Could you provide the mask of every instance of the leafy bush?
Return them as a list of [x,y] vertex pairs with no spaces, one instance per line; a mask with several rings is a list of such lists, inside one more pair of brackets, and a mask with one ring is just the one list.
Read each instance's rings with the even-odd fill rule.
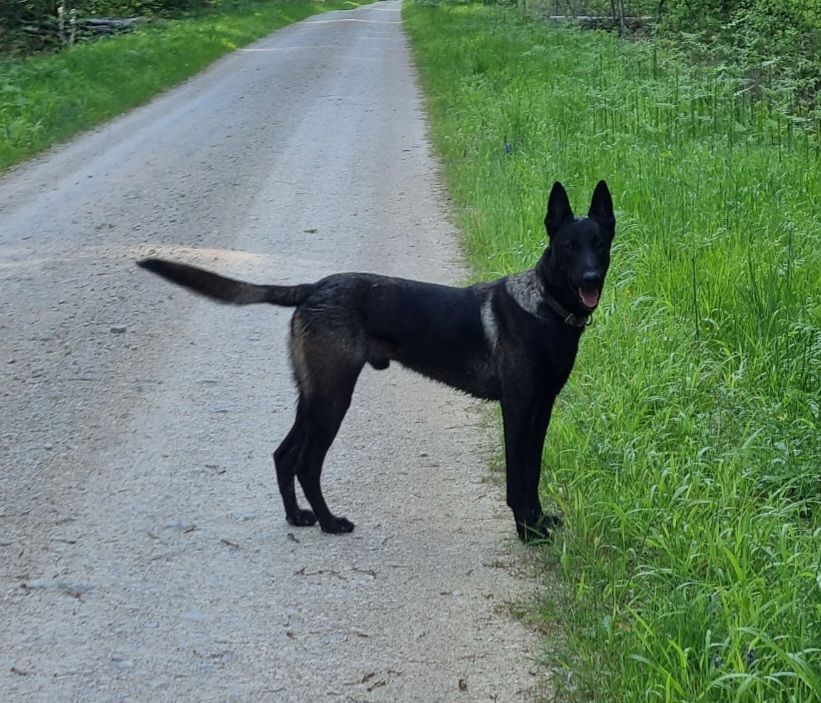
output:
[[[220,3],[213,0],[65,0],[64,7],[66,11],[76,10],[79,17],[116,17],[149,16],[161,14],[176,14],[196,8]],[[0,5],[0,29],[5,28],[13,30],[27,23],[57,18],[59,0],[4,0]]]
[[676,39],[690,51],[692,61],[731,64],[748,78],[752,91],[773,88],[791,93],[793,102],[805,106],[819,108],[818,94],[821,89],[821,0],[727,0],[718,3],[707,0],[669,0],[657,30],[657,36]]
[[10,0],[0,4],[0,29],[4,26],[10,27],[14,27],[31,20],[56,13],[56,4],[55,0]]
[[108,16],[112,17],[145,16],[169,14],[175,14],[211,4],[208,0],[66,0],[68,4],[77,9],[79,16]]

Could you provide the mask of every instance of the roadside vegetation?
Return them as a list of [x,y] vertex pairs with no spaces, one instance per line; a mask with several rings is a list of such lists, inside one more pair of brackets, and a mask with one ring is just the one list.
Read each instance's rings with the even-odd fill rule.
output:
[[713,66],[740,79],[744,90],[772,100],[772,93],[789,94],[794,102],[815,102],[821,89],[821,0],[652,0],[511,0],[522,17],[541,19],[563,15],[575,18],[585,27],[613,28],[626,37],[652,37],[656,42],[677,49],[691,65],[705,64]]
[[551,183],[561,179],[582,215],[597,179],[607,179],[619,216],[613,262],[596,322],[584,335],[576,368],[554,414],[544,455],[543,499],[564,513],[566,528],[544,550],[548,565],[564,579],[563,597],[544,602],[538,615],[546,623],[559,700],[793,703],[821,700],[821,245],[819,107],[800,65],[786,63],[768,80],[738,64],[693,57],[688,42],[620,39],[617,32],[587,31],[523,15],[521,4],[507,7],[415,1],[405,6],[405,17],[433,120],[432,132],[478,279],[531,267],[546,244],[542,220]]
[[[158,2],[85,3],[93,10],[106,13],[118,10],[119,16],[130,16],[134,11],[150,10],[150,21],[141,24],[132,32],[66,47],[33,54],[31,46],[19,39],[20,26],[37,16],[24,15],[15,23],[5,17],[5,56],[0,55],[0,170],[19,162],[50,146],[145,102],[158,93],[198,72],[221,55],[264,36],[278,28],[318,12],[353,8],[362,3],[357,0],[224,0],[197,7],[190,3],[173,13],[167,8],[164,16]],[[3,14],[22,7],[27,3],[4,3]]]

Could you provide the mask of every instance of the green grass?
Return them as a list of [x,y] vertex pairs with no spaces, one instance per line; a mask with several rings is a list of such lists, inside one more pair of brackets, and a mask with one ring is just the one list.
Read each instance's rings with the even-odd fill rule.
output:
[[198,72],[222,55],[266,35],[276,29],[318,12],[355,7],[364,3],[357,0],[256,1],[242,0],[222,5],[221,9],[177,20],[155,21],[152,25],[130,34],[79,45],[56,54],[22,59],[8,57],[0,61],[0,169],[13,165],[50,146],[145,102],[158,93]]
[[565,579],[564,599],[542,604],[541,617],[559,626],[550,657],[568,670],[559,700],[799,703],[821,700],[821,294],[821,167],[817,116],[791,114],[789,98],[753,96],[722,67],[696,69],[652,43],[623,42],[611,35],[521,22],[510,13],[480,5],[415,5],[406,6],[405,16],[433,119],[433,131],[477,277],[489,278],[533,265],[546,243],[542,224],[548,189],[555,179],[564,182],[579,213],[584,214],[596,180],[607,179],[619,217],[612,267],[596,322],[585,334],[576,368],[554,414],[544,455],[543,500],[564,513],[567,528],[545,552],[548,563]]

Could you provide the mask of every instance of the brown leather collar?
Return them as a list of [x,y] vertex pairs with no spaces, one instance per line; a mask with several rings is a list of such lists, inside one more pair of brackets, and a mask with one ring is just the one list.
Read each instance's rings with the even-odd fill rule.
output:
[[592,321],[591,315],[577,315],[568,311],[544,289],[543,294],[543,299],[562,319],[567,324],[579,328],[587,327]]

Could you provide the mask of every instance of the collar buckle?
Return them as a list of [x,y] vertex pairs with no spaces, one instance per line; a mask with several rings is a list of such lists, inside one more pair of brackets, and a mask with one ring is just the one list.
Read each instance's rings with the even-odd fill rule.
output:
[[543,293],[544,300],[562,319],[565,324],[579,328],[583,328],[592,324],[592,316],[588,315],[580,316],[568,311],[545,290]]

